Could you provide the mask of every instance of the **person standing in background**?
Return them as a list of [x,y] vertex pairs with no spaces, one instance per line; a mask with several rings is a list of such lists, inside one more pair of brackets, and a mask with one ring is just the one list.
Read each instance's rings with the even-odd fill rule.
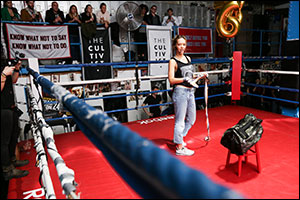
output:
[[[156,86],[155,85],[152,89],[153,93],[148,96],[147,96],[142,105],[142,106],[151,105],[160,104],[162,103],[162,99],[161,96],[154,92],[159,90],[160,89]],[[144,112],[150,117],[148,118],[152,118],[161,116],[161,106],[156,106],[152,107],[149,107],[149,112],[147,108],[143,108]]]
[[151,10],[150,8],[150,12],[149,14],[145,16],[144,21],[149,25],[161,25],[160,17],[156,14],[157,8],[157,6],[156,5],[152,5]]
[[92,23],[97,23],[96,16],[93,12],[93,7],[89,4],[87,4],[83,13],[81,13],[81,19],[82,23],[89,23],[94,22]]
[[43,19],[41,13],[34,9],[34,2],[36,1],[26,1],[27,7],[21,10],[21,21],[34,22],[43,22]]
[[[67,15],[66,13],[65,21],[68,23],[75,23],[78,25],[68,25],[69,34],[70,38],[70,43],[80,43],[79,37],[79,32],[78,27],[81,23],[81,17],[78,13],[78,11],[76,5],[71,5],[69,9],[69,13]],[[73,60],[76,60],[81,62],[80,51],[80,46],[76,45],[71,45],[71,58],[66,59],[66,64],[72,64]]]
[[16,8],[12,7],[12,1],[4,1],[4,6],[1,10],[1,20],[14,21],[19,21],[21,18]]
[[174,9],[170,8],[167,10],[168,16],[165,16],[163,19],[162,25],[165,26],[179,26],[178,18],[177,17],[173,15],[173,10]]
[[107,29],[109,27],[110,21],[110,15],[108,11],[107,12],[107,7],[105,3],[101,3],[100,5],[100,9],[97,13],[96,15],[97,23],[102,24],[104,24],[104,27]]
[[19,77],[19,72],[21,65],[21,60],[13,66],[6,66],[6,61],[1,58],[1,170],[3,173],[3,178],[7,181],[13,178],[18,178],[26,176],[30,173],[26,170],[20,170],[15,167],[20,167],[28,164],[30,162],[27,160],[17,160],[16,155],[16,151],[17,140],[19,136],[20,132],[19,121],[19,116],[22,114],[16,106],[13,88],[13,83],[16,83]]
[[[136,30],[134,32],[134,38],[135,42],[147,42],[146,30],[145,26],[141,26]],[[137,45],[137,50],[138,60],[141,61],[145,61],[148,59],[147,50],[147,45],[141,44],[139,45]],[[140,14],[143,19],[142,24],[143,25],[148,25],[146,21],[145,22],[145,17],[148,11],[149,10],[147,5],[143,4],[142,4],[140,5],[139,6],[140,10]]]
[[48,22],[53,25],[54,24],[63,24],[65,21],[64,14],[59,8],[58,3],[54,1],[53,3],[52,1],[51,7],[50,9],[46,11],[45,23],[46,22]]

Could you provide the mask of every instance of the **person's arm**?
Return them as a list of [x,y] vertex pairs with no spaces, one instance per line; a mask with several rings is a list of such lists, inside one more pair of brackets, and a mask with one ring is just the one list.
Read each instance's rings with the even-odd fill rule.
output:
[[8,13],[7,7],[5,7],[1,9],[1,19],[4,20],[10,21],[11,19],[9,12]]
[[17,9],[13,7],[12,9],[16,18],[17,18],[19,22],[20,19],[20,14],[19,14]]
[[160,19],[161,18],[157,15],[158,16],[158,20],[159,24],[157,25],[162,25]]
[[68,13],[65,18],[65,21],[68,23],[74,23],[75,19],[76,18],[71,19],[71,18]]
[[107,14],[105,22],[108,24],[110,24],[110,15],[107,11],[107,13],[106,16]]
[[100,17],[101,19],[100,12],[102,11],[98,11],[96,14],[96,19],[97,23],[101,24],[100,23]]
[[104,20],[104,23],[106,30],[109,26],[110,22],[110,17],[108,13],[106,13]]
[[67,14],[65,20],[66,22],[71,23],[77,23],[81,24],[82,23],[81,20],[81,15],[76,16],[72,19],[69,15],[70,14]]
[[26,9],[22,9],[21,12],[21,20],[24,21],[32,22],[34,20],[32,18],[28,13]]
[[[153,115],[153,114],[148,111],[148,110],[149,109],[144,107],[143,109],[146,114],[150,117],[154,116]],[[147,105],[143,103],[142,106],[142,107]]]
[[96,16],[93,12],[92,14],[93,18],[92,22],[97,23]]
[[150,103],[148,103],[148,99],[149,95],[145,100],[142,105],[144,112],[150,117],[154,116],[153,115],[153,113],[151,113],[147,110],[149,109],[144,107],[145,106]]
[[74,17],[79,24],[83,23],[82,22],[81,20],[81,16],[79,14],[78,16]]
[[42,16],[40,12],[37,12],[37,13],[39,17],[39,21],[42,22],[43,22],[43,20]]
[[15,83],[16,83],[19,77],[19,72],[21,65],[21,61],[20,61],[15,65],[14,70],[12,76],[12,82]]
[[64,23],[65,21],[65,19],[64,14],[61,10],[60,13],[60,17],[61,21],[59,22]]
[[11,76],[12,75],[15,68],[16,67],[12,67],[6,66],[1,73],[1,91],[2,91],[5,85],[5,84],[7,77],[7,76]]
[[162,25],[165,26],[168,24],[166,22],[168,18],[168,16],[166,16],[163,18]]
[[175,78],[175,73],[176,61],[173,59],[172,58],[169,62],[168,71],[168,78],[171,85],[182,83],[184,82],[184,78]]
[[55,19],[53,15],[53,18],[49,10],[46,11],[45,22],[49,22],[49,23],[53,24]]
[[89,23],[93,21],[93,18],[86,15],[84,22],[85,23]]
[[[160,95],[160,99],[159,104],[160,104],[164,103],[162,101],[162,97]],[[160,110],[160,115],[162,112],[163,106],[159,106]]]
[[175,26],[179,26],[178,17],[172,16],[173,20],[174,19],[173,23]]

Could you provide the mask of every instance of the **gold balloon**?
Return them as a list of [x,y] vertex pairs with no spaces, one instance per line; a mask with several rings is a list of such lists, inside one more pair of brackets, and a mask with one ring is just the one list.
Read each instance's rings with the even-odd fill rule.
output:
[[242,19],[242,14],[241,10],[243,6],[244,2],[245,1],[239,1],[241,2],[235,1],[231,1],[227,3],[221,8],[221,9],[217,17],[216,22],[216,28],[218,32],[219,36],[223,37],[224,38],[231,38],[235,36],[238,33]]

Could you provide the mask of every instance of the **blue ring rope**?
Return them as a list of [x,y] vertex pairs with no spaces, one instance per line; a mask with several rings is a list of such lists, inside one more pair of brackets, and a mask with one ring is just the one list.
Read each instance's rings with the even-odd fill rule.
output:
[[[163,106],[173,104],[173,102],[167,102],[167,103],[151,105],[136,107],[136,108],[116,109],[118,110],[105,111],[105,113],[110,113],[127,111],[140,109],[142,108],[146,108],[159,106]],[[265,87],[268,88],[285,90],[295,92],[299,92],[299,90],[295,89],[286,88],[269,86],[264,85],[260,85],[249,83],[243,82],[243,84],[251,86]],[[299,102],[295,101],[277,98],[260,95],[248,93],[243,93],[243,94],[265,98],[281,101],[287,102],[290,103],[299,104]],[[115,98],[127,96],[132,96],[136,94],[134,93],[131,94],[121,95],[108,96],[102,97],[89,98],[85,98],[85,100],[94,100],[98,99]],[[145,92],[138,93],[138,95],[154,93],[161,92],[171,91],[171,89],[167,90],[161,90],[157,91]],[[69,119],[74,117],[70,116],[68,117],[64,117],[48,119],[45,121],[54,121],[64,119]],[[222,93],[221,94],[217,94],[208,96],[208,98],[218,97],[223,96],[226,94]],[[218,84],[209,84],[209,86],[215,86],[226,85],[225,83],[222,83]],[[194,99],[196,100],[200,100],[205,98],[204,97],[198,97]],[[205,86],[203,85],[199,85],[199,88]],[[51,102],[47,102],[44,104],[51,104]]]
[[[167,63],[170,61],[168,60],[161,60],[159,61],[135,61],[119,62],[99,63],[92,63],[78,64],[74,64],[54,65],[45,65],[41,67],[44,68],[65,68],[77,66],[78,67],[85,67],[104,66],[124,65],[132,65],[132,67],[136,65],[149,64],[154,64]],[[210,58],[192,59],[191,62],[192,64],[201,63],[229,63],[233,61],[231,60],[233,59],[224,57],[225,58]],[[273,57],[246,57],[244,61],[253,61],[258,59],[267,60],[275,60],[286,59],[290,60],[299,58],[299,56],[275,56]]]
[[287,91],[294,92],[298,92],[299,94],[299,89],[288,88],[277,86],[262,85],[258,84],[249,83],[243,82],[243,84],[250,86],[258,87],[267,88],[278,90]]
[[[165,150],[161,149],[147,139],[140,136],[118,122],[113,120],[104,113],[87,104],[82,100],[77,98],[61,86],[56,85],[28,67],[29,72],[46,91],[51,91],[50,94],[56,96],[72,114],[85,135],[101,150],[110,162],[125,180],[132,179],[128,182],[142,197],[146,198],[155,196],[160,197],[199,198],[211,198],[215,199],[226,198],[243,198],[240,194],[221,185],[213,182],[204,174],[188,166]],[[124,172],[124,168],[132,171],[131,176]],[[151,189],[154,187],[157,191],[155,194]],[[122,163],[124,167],[121,168],[119,164],[114,163]],[[158,189],[162,186],[163,190]],[[140,183],[144,180],[144,184]],[[116,159],[113,157],[119,157]]]
[[299,104],[299,102],[297,101],[289,100],[278,98],[271,97],[267,96],[260,95],[249,93],[244,93],[243,91],[243,95],[244,94],[252,96],[260,97],[270,99],[281,101],[295,104]]
[[[96,97],[88,98],[84,98],[84,100],[95,100],[99,99],[116,98],[128,96],[132,96],[136,95],[133,91],[131,94],[123,94],[111,96]],[[168,92],[172,90],[173,89],[169,89],[165,90],[160,90],[156,91],[144,92],[137,93],[137,95],[143,95],[148,94],[160,92]],[[217,86],[226,85],[226,83],[220,83],[216,84],[210,84],[207,86],[214,87],[212,86]],[[58,101],[50,101],[46,100],[45,105],[48,104],[58,103],[56,102]],[[204,85],[199,85],[199,89],[200,88],[204,87]]]
[[[163,106],[173,104],[173,102],[168,102],[166,103],[151,105],[142,106],[134,108],[119,109],[115,110],[107,111],[103,111],[106,113],[123,112],[124,111],[137,110],[137,109],[153,107],[159,106]],[[68,117],[64,117],[56,118],[46,119],[46,121],[54,121],[64,119],[70,119],[74,117],[70,116]],[[223,93],[219,94],[217,94],[208,96],[208,98],[218,97],[221,96],[225,96],[225,94]],[[205,97],[199,97],[195,98],[195,100],[205,99],[203,98]]]
[[[69,68],[73,70],[78,70],[77,68],[87,67],[106,66],[113,66],[113,68],[130,68],[135,67],[133,66],[138,65],[138,67],[145,67],[149,64],[154,63],[152,64],[159,63],[167,63],[170,61],[168,60],[163,60],[159,61],[139,61],[121,62],[99,63],[95,63],[75,64],[53,65],[46,65],[40,66],[40,69],[59,69],[68,70],[65,68]],[[243,57],[243,61],[245,62],[252,61],[261,61],[282,60],[290,60],[299,59],[299,56],[264,56],[260,57]],[[224,57],[225,58],[210,58],[192,59],[191,62],[192,64],[201,63],[231,63],[233,59]],[[26,75],[27,71],[25,68],[21,68],[21,72]],[[125,67],[126,65],[130,65],[126,67]]]

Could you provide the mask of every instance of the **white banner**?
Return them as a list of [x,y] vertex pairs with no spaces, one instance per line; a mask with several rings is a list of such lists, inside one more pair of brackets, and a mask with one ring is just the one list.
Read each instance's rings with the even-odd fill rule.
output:
[[8,43],[9,53],[9,58],[14,60],[15,56],[16,51],[17,52],[25,54],[25,58],[51,59],[69,58],[71,56],[70,49],[70,44],[68,30],[68,26],[66,25],[55,26],[33,25],[7,24],[6,23]]
[[[148,55],[148,60],[151,61],[168,60],[171,58],[172,52],[171,38],[172,31],[172,27],[168,26],[161,26],[147,25],[146,28],[147,33]],[[160,63],[156,64],[149,64],[149,74],[150,76],[155,75],[167,75],[168,73],[168,63]]]

